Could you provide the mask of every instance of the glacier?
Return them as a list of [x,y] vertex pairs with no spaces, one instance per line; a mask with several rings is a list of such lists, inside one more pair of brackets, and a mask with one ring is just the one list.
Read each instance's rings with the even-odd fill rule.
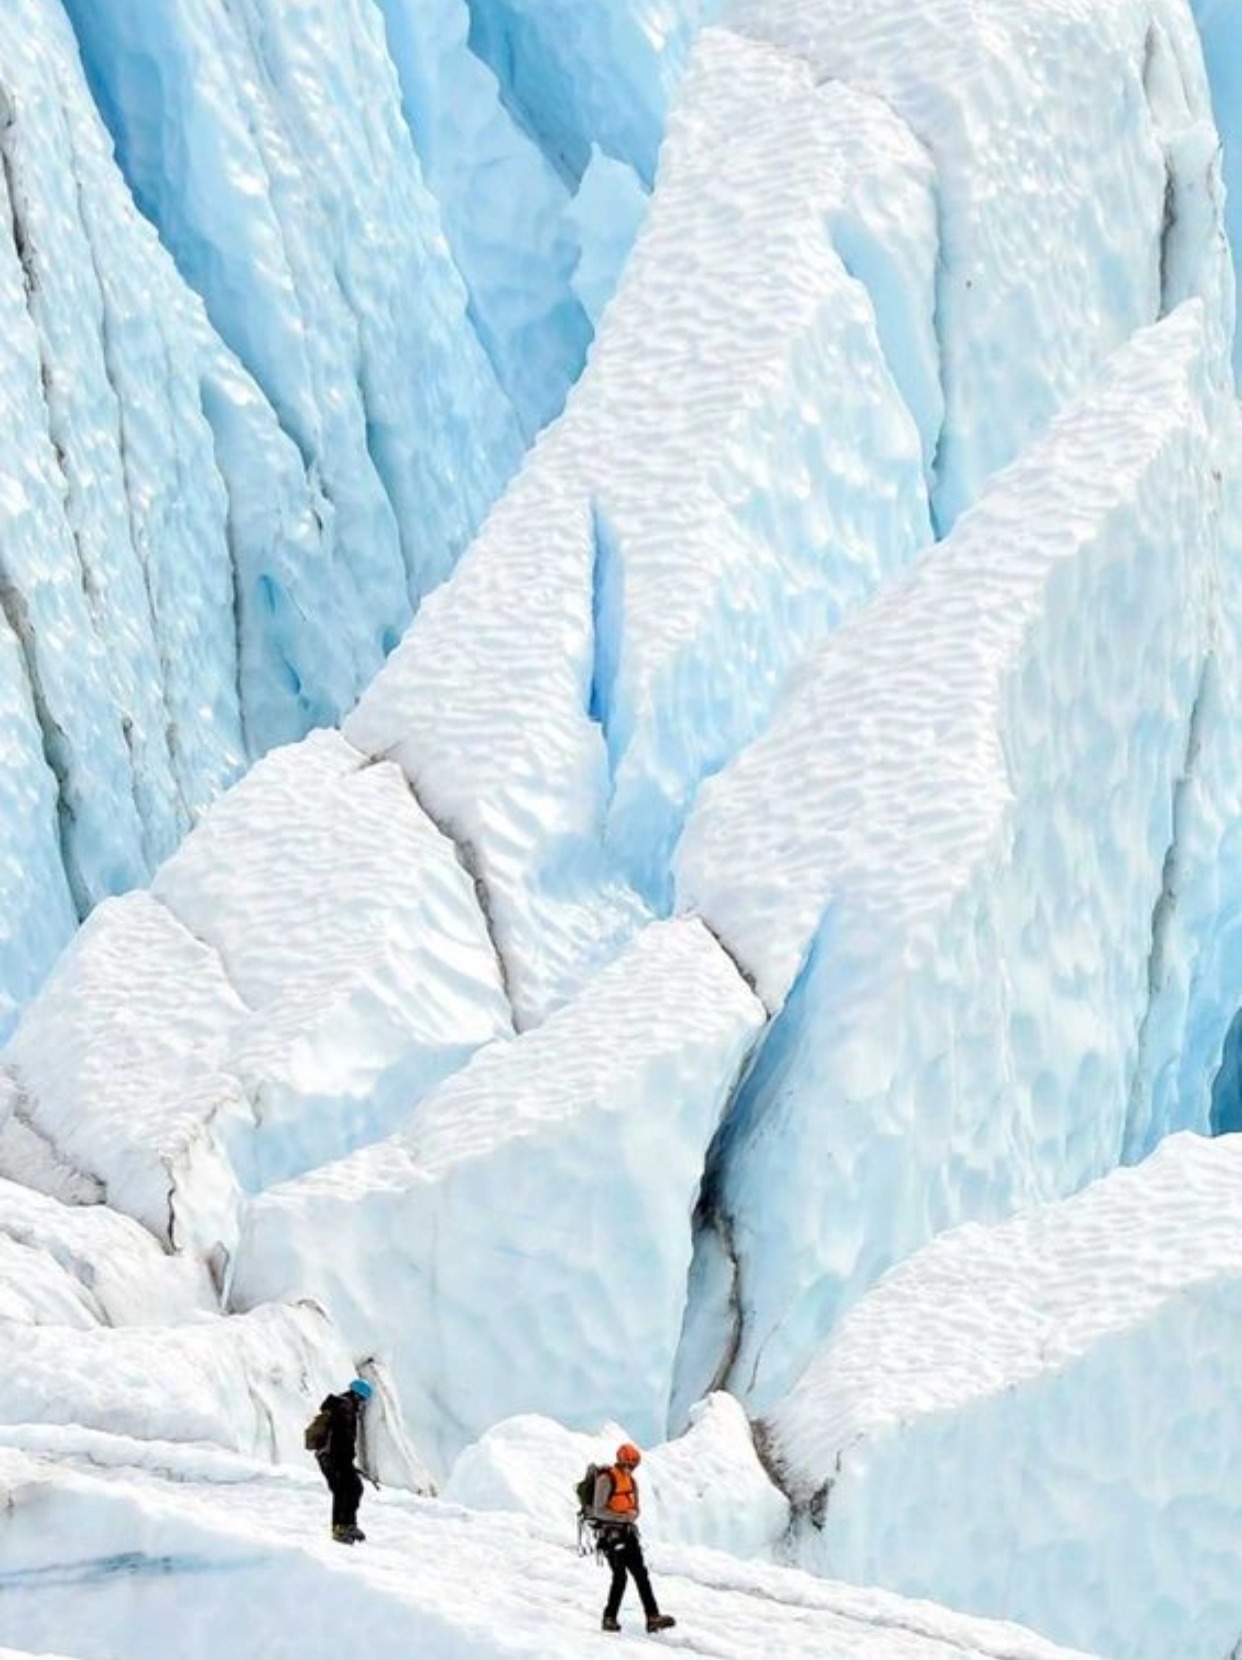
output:
[[[600,1573],[575,1551],[573,1482],[625,1437],[643,1444],[644,1541],[675,1645],[730,1660],[766,1651],[907,1660],[1221,1660],[1242,1646],[1232,1374],[1242,915],[1242,454],[1234,315],[1242,149],[1237,7],[1198,0],[670,0],[13,0],[0,28],[0,314],[0,1095],[0,1657],[139,1660],[174,1637],[187,1654],[577,1654],[599,1616]],[[341,1549],[301,1429],[323,1395],[360,1373],[374,1388],[361,1433],[366,1544]]]

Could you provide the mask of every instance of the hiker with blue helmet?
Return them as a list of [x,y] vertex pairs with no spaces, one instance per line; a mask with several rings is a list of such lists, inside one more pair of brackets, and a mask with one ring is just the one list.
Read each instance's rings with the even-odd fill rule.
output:
[[363,1407],[373,1394],[372,1385],[362,1378],[355,1378],[344,1392],[327,1396],[306,1431],[306,1446],[314,1452],[321,1471],[332,1495],[332,1538],[338,1542],[351,1545],[366,1538],[356,1521],[363,1490],[362,1476],[356,1465],[359,1423]]

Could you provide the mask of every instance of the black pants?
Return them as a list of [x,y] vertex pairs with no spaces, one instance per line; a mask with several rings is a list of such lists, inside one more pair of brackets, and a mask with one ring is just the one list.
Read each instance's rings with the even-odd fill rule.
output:
[[616,1620],[626,1588],[628,1574],[633,1580],[646,1615],[650,1618],[657,1616],[659,1611],[646,1568],[639,1537],[632,1525],[608,1530],[601,1535],[600,1547],[611,1569],[612,1579],[604,1616]]
[[349,1527],[355,1524],[363,1489],[363,1481],[357,1469],[352,1466],[336,1465],[320,1459],[321,1472],[332,1494],[332,1524],[334,1528],[340,1526]]

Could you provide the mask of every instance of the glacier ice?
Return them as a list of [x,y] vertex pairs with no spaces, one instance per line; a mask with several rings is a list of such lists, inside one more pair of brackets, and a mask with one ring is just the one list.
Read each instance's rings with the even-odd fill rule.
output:
[[[718,1148],[710,1198],[736,1262],[741,1331],[729,1374],[733,1388],[762,1406],[787,1388],[842,1308],[893,1262],[943,1227],[1070,1191],[1113,1167],[1124,1147],[1153,936],[1178,793],[1202,746],[1229,744],[1227,729],[1197,733],[1192,718],[1220,621],[1217,565],[1236,544],[1221,485],[1228,414],[1201,305],[1195,301],[1115,354],[1097,387],[1003,474],[947,540],[802,666],[768,732],[703,789],[677,855],[679,902],[702,914],[751,975],[769,1008],[780,1011]],[[1194,1120],[1206,1129],[1206,1092],[1186,1102],[1169,1093],[1165,1131]],[[1181,1044],[1173,1022],[1149,1041]],[[1236,799],[1236,766],[1224,765],[1221,778]],[[1200,850],[1210,875],[1220,848]]]
[[1075,1197],[987,1229],[973,1224],[947,1233],[893,1271],[851,1309],[791,1393],[766,1419],[767,1442],[796,1506],[795,1559],[819,1571],[980,1612],[1001,1610],[1059,1640],[1130,1660],[1220,1660],[1238,1636],[1236,1577],[1229,1547],[1242,1525],[1242,1438],[1238,1434],[1232,1354],[1242,1303],[1237,1271],[1242,1139],[1170,1138],[1142,1167],[1112,1174]]
[[575,250],[571,286],[593,328],[597,328],[605,306],[614,293],[623,267],[647,211],[648,197],[631,168],[605,154],[597,145],[593,145],[590,158],[572,202],[565,210],[565,220],[574,232]]
[[652,183],[670,97],[677,85],[699,25],[711,20],[720,0],[470,0],[470,46],[496,72],[509,107],[563,176],[576,183],[587,169],[593,143],[610,157],[631,167],[648,187]]
[[581,370],[592,325],[571,280],[579,251],[570,214],[571,192],[564,180],[504,107],[496,77],[469,48],[470,13],[466,0],[380,0],[391,55],[401,82],[402,101],[428,187],[435,194],[452,254],[469,293],[469,314],[498,379],[513,404],[528,439],[561,410],[566,392]]
[[[1167,1136],[1237,1122],[1239,767],[1242,474],[1226,361],[1233,306],[1217,137],[1190,11],[1181,0],[877,0],[297,0],[15,0],[1,22],[0,402],[16,435],[0,473],[0,1467],[5,1641],[143,1660],[177,1607],[187,1649],[224,1637],[231,1652],[578,1653],[599,1581],[572,1553],[571,1477],[624,1432],[646,1441],[647,1546],[692,1642],[735,1660],[758,1653],[1051,1655],[1036,1637],[772,1567],[794,1496],[801,1564],[946,1596],[1145,1660],[1226,1652],[1236,1458],[1227,1431],[1229,1150]],[[364,1562],[326,1540],[326,1494],[298,1439],[309,1402],[359,1367],[376,1383],[367,1456],[406,1491],[374,1497]],[[1206,0],[1197,8],[1231,176],[1231,19]],[[1047,1211],[945,1235],[1143,1161]],[[585,375],[500,493],[575,373],[595,327]]]
[[462,1447],[501,1418],[534,1411],[580,1427],[616,1414],[648,1442],[663,1434],[691,1251],[691,1221],[704,1154],[762,1018],[762,1009],[704,928],[691,921],[652,924],[574,1000],[536,1029],[490,1047],[423,1101],[399,1135],[260,1195],[249,1207],[231,1293],[235,1307],[313,1294],[356,1350],[381,1356],[393,1373],[405,1422],[434,1473],[442,1474]]
[[352,572],[372,637],[403,626],[410,602],[443,577],[521,452],[517,421],[468,322],[465,295],[405,122],[380,10],[371,0],[289,7],[270,0],[246,0],[242,6],[116,0],[106,6],[67,0],[87,70],[137,202],[159,230],[188,284],[203,297],[212,323],[257,381],[331,504],[337,558]]
[[136,1325],[156,1328],[216,1307],[215,1292],[203,1262],[189,1254],[167,1255],[149,1231],[106,1206],[68,1204],[11,1181],[0,1180],[0,1249],[7,1259],[0,1296],[0,1319],[78,1327]]
[[[933,211],[926,157],[877,103],[846,91],[818,92],[804,66],[772,49],[709,30],[697,53],[663,153],[661,185],[564,418],[544,434],[450,580],[430,598],[343,728],[353,744],[399,761],[433,815],[470,849],[488,898],[520,1025],[555,1009],[670,896],[665,862],[697,784],[761,727],[783,677],[804,650],[913,557],[929,538],[924,441],[888,363],[868,291],[849,274],[832,236],[872,249],[873,269],[910,275],[906,332],[932,361]],[[910,369],[925,414],[935,403],[922,370]],[[872,212],[884,191],[904,212]],[[822,400],[838,408],[840,424],[820,418]],[[845,384],[836,369],[842,353],[853,365]]]
[[[982,12],[945,0],[910,7],[905,0],[878,0],[861,17],[851,0],[723,0],[722,22],[804,56],[820,78],[864,86],[891,107],[926,148],[935,165],[940,255],[936,302],[947,416],[937,458],[936,517],[946,530],[996,469],[1013,458],[1059,408],[1080,392],[1108,353],[1188,296],[1179,259],[1181,232],[1206,219],[1216,233],[1197,243],[1203,264],[1193,275],[1224,341],[1232,334],[1233,294],[1227,247],[1218,232],[1222,202],[1207,79],[1189,8],[1179,0],[1082,7],[1073,0],[989,0]],[[1197,148],[1203,174],[1188,178],[1184,163]]]
[[[1230,0],[1193,0],[1193,10],[1202,42],[1211,89],[1214,119],[1223,147],[1222,167],[1225,190],[1225,218],[1237,270],[1242,246],[1242,17]],[[1242,380],[1242,342],[1235,334],[1234,345],[1235,376]]]
[[227,1067],[240,1079],[256,1120],[250,1146],[234,1155],[244,1186],[256,1189],[348,1152],[400,1125],[421,1096],[462,1065],[476,1049],[513,1031],[503,975],[473,884],[453,845],[428,817],[394,764],[371,764],[335,732],[317,732],[299,744],[272,752],[220,801],[155,877],[151,892],[193,937],[214,951],[247,1015],[229,1034]]
[[451,845],[422,812],[396,766],[369,764],[336,733],[323,732],[266,757],[213,808],[146,890],[101,905],[79,931],[2,1054],[20,1093],[23,1120],[56,1150],[56,1162],[28,1178],[55,1191],[61,1165],[100,1181],[109,1201],[178,1246],[233,1251],[243,1194],[381,1137],[403,1120],[419,1098],[482,1046],[513,1030],[500,970],[470,879]]

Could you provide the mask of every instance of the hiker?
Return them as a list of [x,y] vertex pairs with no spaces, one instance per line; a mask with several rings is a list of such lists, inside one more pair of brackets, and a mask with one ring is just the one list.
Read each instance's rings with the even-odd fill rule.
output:
[[357,1436],[362,1409],[373,1393],[372,1385],[362,1378],[354,1378],[345,1392],[327,1396],[307,1431],[307,1445],[313,1449],[321,1471],[332,1494],[332,1538],[338,1542],[352,1544],[363,1541],[366,1536],[357,1525],[356,1518],[363,1490],[362,1476],[356,1466]]
[[601,1624],[604,1631],[620,1631],[618,1616],[629,1575],[633,1579],[645,1613],[648,1633],[666,1630],[676,1625],[673,1617],[660,1613],[646,1568],[638,1528],[640,1505],[638,1486],[634,1473],[642,1457],[637,1447],[627,1442],[617,1448],[615,1464],[598,1471],[589,1519],[596,1530],[597,1547],[612,1571],[611,1585]]

